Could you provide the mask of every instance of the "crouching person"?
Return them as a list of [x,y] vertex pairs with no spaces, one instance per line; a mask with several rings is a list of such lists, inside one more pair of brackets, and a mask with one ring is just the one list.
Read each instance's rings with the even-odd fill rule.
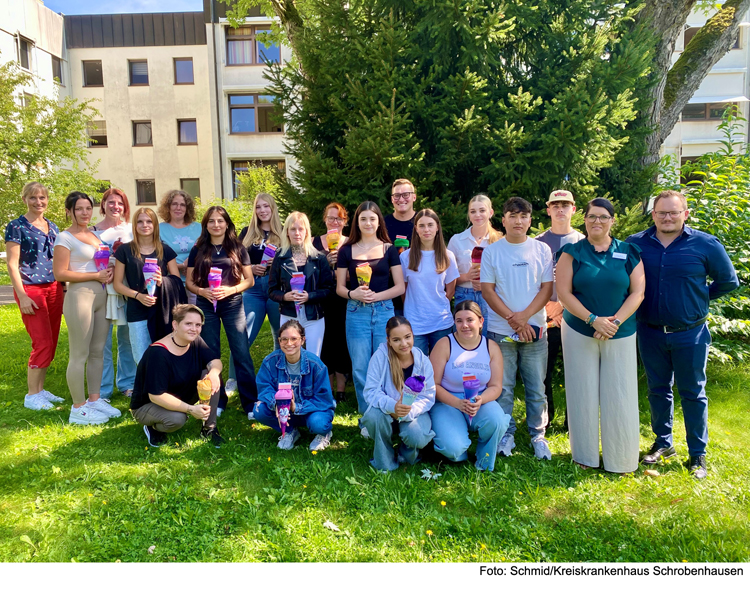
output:
[[328,369],[316,355],[303,349],[305,338],[305,330],[297,320],[291,319],[284,323],[279,330],[279,350],[274,351],[265,358],[256,377],[259,395],[259,401],[255,408],[254,415],[259,422],[281,432],[275,396],[281,383],[291,383],[293,394],[286,431],[279,439],[278,448],[291,451],[300,436],[299,427],[305,427],[315,436],[310,446],[310,451],[320,451],[328,447],[331,439],[335,405],[328,377]]
[[[224,441],[216,427],[216,420],[220,386],[221,362],[200,336],[204,320],[203,312],[196,305],[180,304],[173,309],[172,333],[148,347],[138,364],[131,404],[131,411],[135,420],[143,426],[149,445],[157,447],[167,442],[167,434],[178,430],[184,426],[189,416],[202,421],[201,437],[208,439],[218,448]],[[210,383],[210,398],[207,403],[195,404],[200,401],[197,382],[205,377]]]
[[[407,319],[401,316],[394,316],[386,324],[387,342],[380,345],[370,361],[363,395],[368,407],[362,419],[362,424],[367,430],[374,443],[374,458],[370,461],[375,469],[388,471],[395,470],[402,461],[413,465],[418,461],[419,453],[435,436],[428,412],[435,402],[435,385],[432,366],[427,355],[414,345],[414,338],[411,325]],[[403,400],[404,386],[411,377],[417,381],[414,390],[422,388],[410,405]],[[401,440],[397,458],[394,454],[392,436],[396,425]]]

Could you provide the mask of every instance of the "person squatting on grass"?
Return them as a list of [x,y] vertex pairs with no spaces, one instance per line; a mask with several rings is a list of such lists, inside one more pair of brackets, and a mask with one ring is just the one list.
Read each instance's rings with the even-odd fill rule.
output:
[[27,208],[26,213],[8,223],[5,230],[5,236],[8,271],[24,325],[31,338],[32,349],[27,368],[27,381],[28,391],[24,400],[24,407],[34,410],[48,410],[54,408],[53,403],[60,403],[65,400],[44,389],[45,378],[49,366],[54,358],[59,335],[63,308],[64,291],[63,284],[55,279],[53,272],[53,247],[59,231],[58,227],[44,216],[49,204],[48,191],[40,182],[26,183],[22,191],[22,198]]
[[[440,339],[429,358],[434,369],[437,401],[430,413],[435,433],[434,443],[435,450],[455,462],[468,460],[467,451],[471,444],[469,433],[475,430],[478,434],[475,467],[479,470],[493,471],[498,443],[508,428],[511,418],[497,402],[503,388],[503,356],[497,344],[482,335],[483,318],[480,306],[472,300],[465,300],[457,305],[454,318],[457,329],[455,333]],[[471,376],[478,381],[479,395],[469,401],[465,398],[464,376]]]
[[[143,426],[149,446],[158,447],[167,442],[166,434],[177,431],[185,425],[189,416],[202,421],[201,437],[208,439],[218,448],[224,441],[216,427],[222,365],[214,352],[200,336],[204,321],[204,314],[197,306],[190,304],[180,304],[173,308],[172,333],[149,346],[143,355],[137,369],[135,385],[130,408],[134,419]],[[211,382],[211,393],[209,403],[195,404],[200,401],[197,384],[204,376]]]
[[259,401],[256,407],[255,416],[259,422],[277,431],[281,432],[275,395],[282,383],[290,384],[293,394],[287,431],[279,440],[278,447],[284,450],[291,450],[300,436],[299,427],[305,426],[315,436],[309,447],[310,451],[320,451],[328,447],[331,439],[335,404],[330,386],[327,368],[316,355],[304,349],[305,339],[305,330],[298,320],[290,319],[281,326],[279,332],[279,341],[280,349],[272,352],[263,361],[257,375]]
[[[361,421],[374,442],[374,457],[370,462],[376,470],[393,471],[402,461],[414,465],[419,457],[419,452],[434,438],[429,411],[435,403],[435,385],[432,365],[427,355],[415,346],[412,327],[408,320],[401,316],[394,316],[387,321],[386,328],[387,341],[379,346],[369,363],[363,396],[368,406]],[[423,388],[411,405],[403,404],[403,392],[406,379],[419,376],[423,379]],[[392,436],[397,427],[401,440],[396,457],[393,449]]]

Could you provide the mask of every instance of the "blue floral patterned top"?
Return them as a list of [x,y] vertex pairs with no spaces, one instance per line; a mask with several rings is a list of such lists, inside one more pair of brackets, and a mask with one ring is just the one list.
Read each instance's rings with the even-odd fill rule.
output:
[[47,234],[31,224],[22,214],[18,219],[9,222],[5,230],[5,241],[18,243],[20,247],[19,269],[23,284],[28,285],[37,285],[50,283],[55,281],[52,263],[54,243],[59,232],[58,226],[45,218],[49,226],[49,230]]

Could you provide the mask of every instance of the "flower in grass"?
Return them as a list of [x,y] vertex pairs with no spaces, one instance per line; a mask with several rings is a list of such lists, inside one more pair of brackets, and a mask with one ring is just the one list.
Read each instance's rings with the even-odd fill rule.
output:
[[480,543],[480,549],[482,550],[486,550],[486,545],[482,543],[481,545]]
[[444,501],[442,501],[440,502],[441,506],[445,507],[448,504]]
[[317,453],[317,451],[312,451],[312,455],[316,455]]
[[107,501],[105,500],[101,502],[103,503],[101,504],[106,505],[107,503]]
[[91,493],[89,493],[88,496],[91,497],[94,495]]
[[305,485],[303,485],[303,488],[307,488],[307,486]]
[[523,495],[523,492],[521,491],[520,490],[518,494],[520,495]]
[[270,456],[269,458],[268,456],[268,462],[272,461],[271,460]]
[[426,530],[426,534],[429,536],[432,536],[433,534],[432,530]]

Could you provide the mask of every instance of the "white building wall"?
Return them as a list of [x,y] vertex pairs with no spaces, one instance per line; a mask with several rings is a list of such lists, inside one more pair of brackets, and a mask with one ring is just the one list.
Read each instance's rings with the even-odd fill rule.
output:
[[[93,48],[70,49],[71,83],[75,97],[82,100],[95,99],[94,105],[102,114],[96,118],[106,121],[108,147],[90,147],[90,160],[99,160],[98,177],[125,191],[133,204],[136,200],[136,180],[155,179],[157,200],[170,189],[180,188],[180,178],[200,178],[201,198],[210,199],[216,192],[214,181],[214,126],[211,118],[208,57],[205,45],[181,46]],[[83,64],[84,60],[102,60],[103,87],[83,87]],[[174,58],[193,58],[194,85],[174,84]],[[129,60],[148,60],[149,86],[129,86]],[[178,119],[196,119],[198,145],[178,145]],[[151,121],[153,146],[133,146],[133,121]]]

